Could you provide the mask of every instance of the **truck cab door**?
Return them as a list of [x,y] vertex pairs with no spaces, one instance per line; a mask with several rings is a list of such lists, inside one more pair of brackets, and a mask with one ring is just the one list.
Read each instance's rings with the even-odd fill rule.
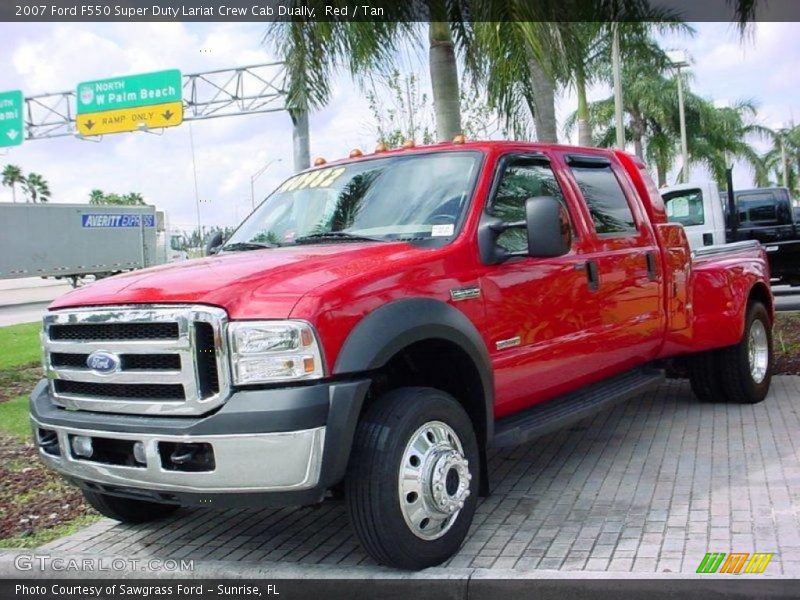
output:
[[662,343],[665,330],[664,291],[661,252],[652,227],[644,212],[642,204],[622,167],[602,156],[566,154],[565,158],[573,185],[593,225],[590,236],[593,247],[586,259],[594,263],[597,274],[595,301],[600,310],[601,330],[592,341],[598,350],[591,359],[598,375],[609,376],[653,359]]
[[[549,157],[543,154],[509,154],[500,159],[484,213],[483,219],[499,218],[508,224],[525,220],[525,203],[528,198],[545,195],[555,197],[566,207],[572,220],[573,234],[572,249],[567,255],[550,258],[514,257],[499,263],[482,265],[481,287],[485,303],[486,324],[482,332],[494,366],[497,404],[495,414],[499,418],[580,386],[593,370],[592,359],[594,348],[585,341],[600,326],[599,313],[593,292],[588,284],[585,258],[586,242],[573,217],[575,213],[574,197],[564,195],[563,186],[551,167]],[[496,245],[509,252],[527,251],[526,230],[517,228],[507,230],[497,238]]]

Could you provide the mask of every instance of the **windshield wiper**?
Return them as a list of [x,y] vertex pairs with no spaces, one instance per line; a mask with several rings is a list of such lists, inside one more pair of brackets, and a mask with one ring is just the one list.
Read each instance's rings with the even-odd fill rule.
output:
[[300,244],[324,241],[368,241],[383,242],[388,240],[380,238],[373,237],[356,234],[343,231],[332,231],[330,232],[316,233],[303,236],[296,238],[293,242]]
[[279,246],[276,244],[261,242],[236,242],[223,246],[222,251],[238,251],[255,250],[269,248],[275,248]]

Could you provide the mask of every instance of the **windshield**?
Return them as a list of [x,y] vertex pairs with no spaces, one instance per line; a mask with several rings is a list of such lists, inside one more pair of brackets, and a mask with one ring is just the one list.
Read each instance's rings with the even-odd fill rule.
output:
[[365,160],[346,165],[314,169],[297,175],[287,180],[257,208],[230,238],[222,250],[239,250],[273,246],[355,240],[393,241],[400,240],[436,240],[447,242],[455,235],[469,201],[480,163],[480,154],[476,152],[441,152]]

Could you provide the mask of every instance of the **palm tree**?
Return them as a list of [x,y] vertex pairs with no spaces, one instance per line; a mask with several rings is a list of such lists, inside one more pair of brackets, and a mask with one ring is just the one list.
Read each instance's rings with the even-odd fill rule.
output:
[[[769,130],[769,136],[772,142],[772,147],[763,157],[765,171],[757,182],[758,186],[768,186],[774,183],[783,186],[785,181],[790,191],[795,192],[800,191],[800,126],[792,126],[785,129]],[[774,175],[774,179],[770,180],[770,175]]]
[[[588,146],[592,144],[592,125],[588,108],[587,92],[588,86],[599,81],[612,82],[611,61],[614,28],[612,23],[589,22],[562,24],[562,35],[565,41],[568,82],[575,89],[578,103],[577,114],[578,144]],[[677,32],[693,35],[694,29],[685,24],[673,21],[656,23],[648,22],[627,22],[615,24],[619,35],[620,51],[625,62],[645,65],[661,73],[668,67],[669,61],[665,53],[651,36],[653,30]],[[673,17],[667,13],[659,17],[665,19]]]
[[[678,159],[677,149],[680,137],[680,124],[676,80],[653,71],[647,64],[630,63],[623,69],[624,97],[624,108],[627,118],[625,137],[634,144],[635,154],[656,167],[658,186],[666,185],[667,174]],[[751,101],[739,101],[727,108],[716,108],[713,104],[688,90],[688,82],[684,82],[684,87],[687,139],[690,161],[706,166],[713,176],[720,184],[724,183],[726,170],[732,159],[742,160],[751,166],[757,178],[763,176],[764,170],[763,162],[748,140],[756,136],[767,137],[769,131],[753,122],[757,106]],[[616,133],[614,122],[614,98],[610,97],[588,105],[589,118],[600,127],[593,141],[597,146],[611,147],[615,145]],[[571,130],[577,124],[577,113],[573,113],[567,120],[566,127]]]
[[[264,40],[276,46],[286,65],[288,78],[288,105],[292,114],[297,115],[324,105],[330,98],[330,75],[341,66],[345,66],[359,80],[372,71],[390,72],[400,45],[405,42],[413,47],[419,45],[420,27],[414,12],[419,7],[414,3],[397,2],[384,8],[389,14],[383,22],[358,22],[345,19],[327,22],[309,21],[275,22],[268,27]],[[429,0],[426,7],[428,20],[425,24],[428,44],[429,68],[438,139],[448,140],[461,131],[460,91],[457,50],[469,48],[469,21],[465,21],[459,5],[445,0]],[[317,8],[317,12],[324,13],[325,2],[303,2]]]
[[99,205],[104,204],[105,198],[105,193],[99,189],[95,189],[90,191],[89,198],[89,204],[94,205]]
[[471,54],[477,58],[474,63],[468,65],[475,82],[486,90],[490,106],[504,116],[507,128],[518,138],[530,138],[532,122],[536,140],[543,142],[557,142],[555,107],[556,75],[563,72],[563,64],[559,61],[564,52],[559,50],[562,45],[559,28],[552,22],[511,20],[512,14],[508,14],[504,21],[483,21],[474,23]]
[[42,176],[36,173],[30,173],[25,179],[23,186],[23,189],[25,193],[29,198],[31,202],[36,203],[38,201],[45,204],[50,198],[51,194],[48,183],[46,181]]
[[22,173],[22,171],[18,166],[9,164],[4,167],[2,174],[2,186],[9,187],[12,189],[12,194],[13,202],[16,203],[16,184],[24,184],[25,178]]

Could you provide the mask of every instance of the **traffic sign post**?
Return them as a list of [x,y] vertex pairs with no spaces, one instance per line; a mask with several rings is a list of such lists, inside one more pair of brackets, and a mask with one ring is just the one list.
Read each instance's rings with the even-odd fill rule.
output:
[[0,92],[0,147],[16,146],[22,144],[24,137],[23,104],[23,95],[21,91]]
[[175,69],[79,83],[76,90],[77,104],[76,126],[79,133],[84,136],[90,136],[133,131],[141,129],[170,127],[180,125],[183,120],[182,87],[182,77],[180,71]]

